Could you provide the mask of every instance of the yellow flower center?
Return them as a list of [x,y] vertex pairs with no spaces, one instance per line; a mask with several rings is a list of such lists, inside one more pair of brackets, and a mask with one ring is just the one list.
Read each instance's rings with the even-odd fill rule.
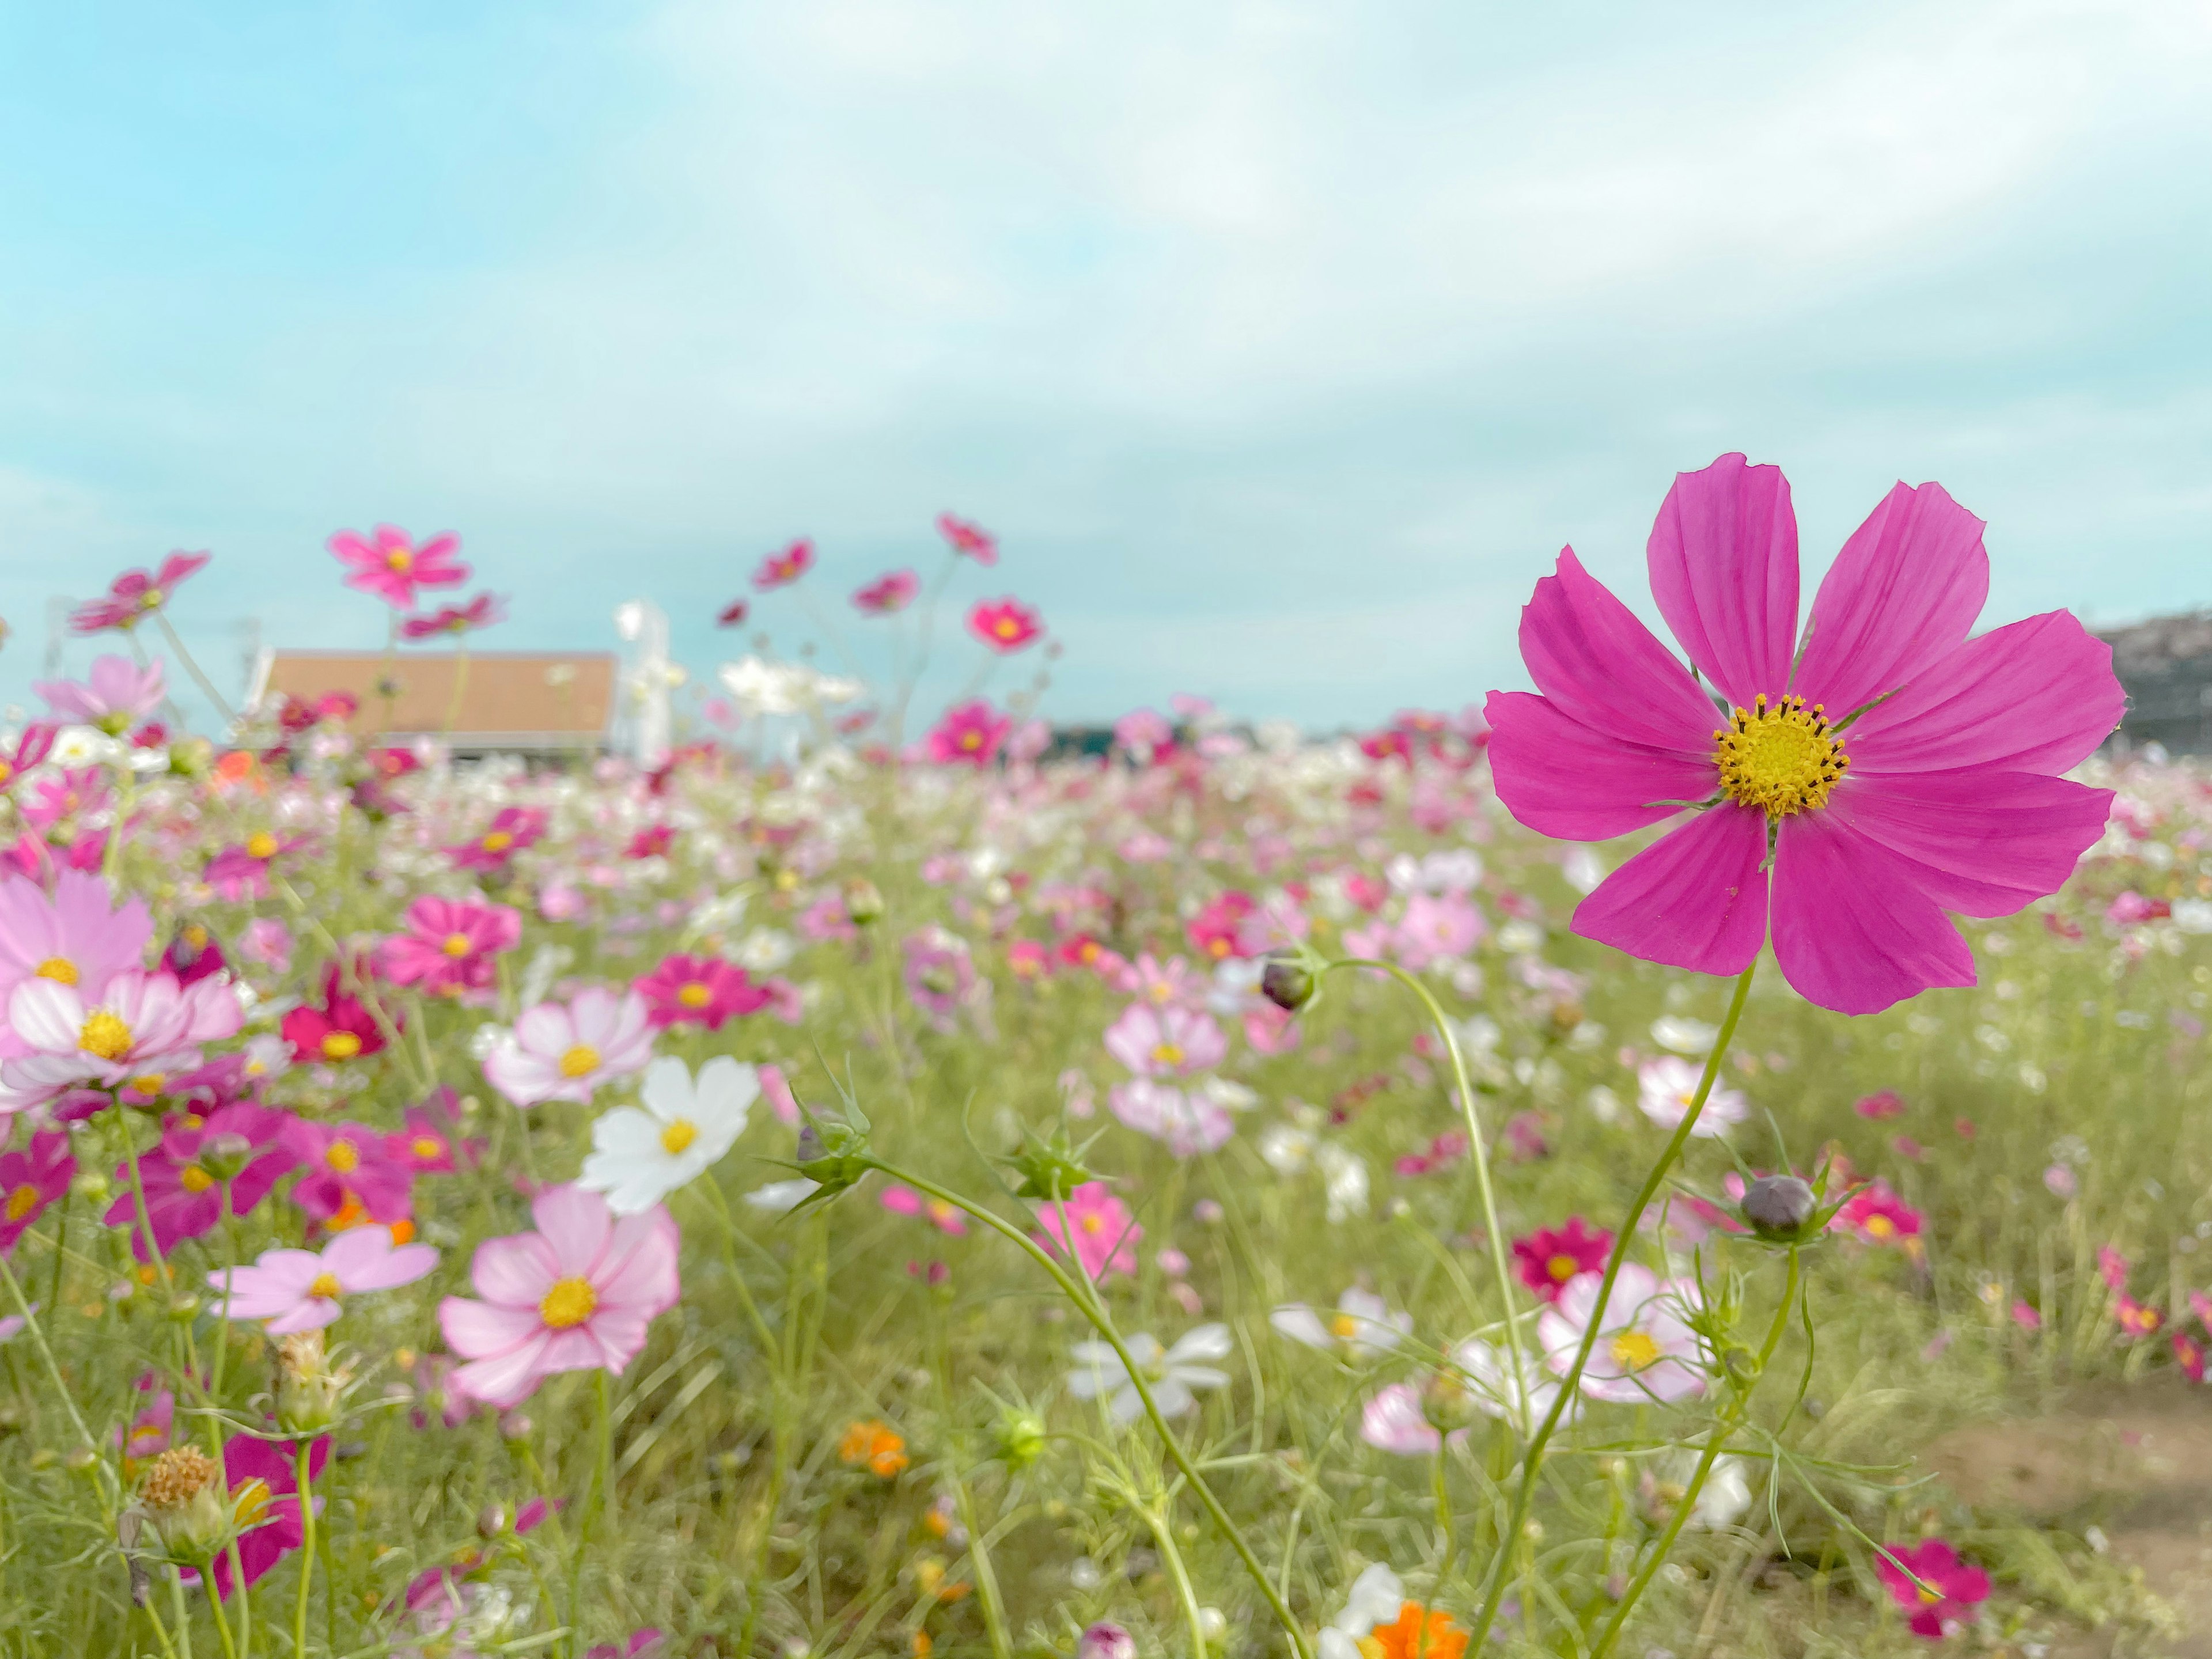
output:
[[350,1140],[340,1139],[332,1142],[324,1154],[327,1168],[340,1173],[349,1173],[359,1167],[361,1158],[357,1148]]
[[1011,639],[1018,635],[1021,630],[1020,623],[1010,616],[1000,618],[995,625],[995,631],[1000,638]]
[[487,833],[481,840],[480,844],[483,850],[492,853],[503,852],[513,844],[514,838],[511,833],[501,830]]
[[45,978],[65,986],[74,986],[79,982],[79,971],[73,962],[65,957],[55,957],[42,961],[34,970],[34,976]]
[[1934,1588],[1923,1585],[1916,1589],[1917,1599],[1923,1606],[1936,1605],[1943,1600],[1942,1593]]
[[1084,1232],[1095,1236],[1103,1232],[1105,1225],[1103,1218],[1096,1213],[1084,1215],[1078,1223]]
[[1547,1264],[1547,1273],[1555,1282],[1565,1283],[1575,1276],[1578,1265],[1575,1259],[1564,1254],[1551,1256]]
[[978,750],[981,746],[981,734],[971,730],[962,733],[959,741],[960,747],[964,750],[972,751]]
[[589,1318],[597,1306],[597,1294],[588,1280],[580,1277],[569,1277],[556,1281],[538,1304],[541,1318],[546,1326],[558,1330],[579,1325]]
[[1164,1041],[1154,1046],[1151,1056],[1156,1063],[1169,1066],[1180,1066],[1185,1059],[1184,1051],[1176,1044]]
[[692,1009],[704,1008],[711,1000],[711,993],[706,985],[698,981],[688,981],[678,990],[677,1000],[681,1006]]
[[1886,1239],[1894,1235],[1896,1230],[1893,1221],[1887,1215],[1876,1214],[1867,1219],[1864,1224],[1865,1231],[1877,1239]]
[[410,549],[401,547],[390,550],[386,554],[386,562],[388,568],[392,571],[404,574],[410,570],[414,561],[414,556]]
[[183,929],[183,935],[187,944],[196,950],[204,950],[210,942],[210,933],[204,926],[193,924]]
[[9,1195],[5,1207],[5,1218],[11,1223],[19,1222],[38,1207],[41,1200],[39,1189],[27,1183],[17,1186]]
[[148,1096],[159,1096],[167,1080],[163,1074],[149,1073],[135,1076],[130,1079],[130,1086],[137,1092]]
[[450,957],[459,958],[468,955],[471,945],[469,937],[464,933],[456,932],[447,936],[441,945],[442,952]]
[[139,1489],[139,1496],[147,1507],[159,1511],[180,1508],[216,1477],[219,1469],[214,1461],[197,1448],[184,1445],[164,1451],[155,1460]]
[[320,1042],[320,1051],[324,1058],[330,1060],[341,1060],[351,1058],[359,1054],[362,1045],[359,1036],[350,1031],[335,1030],[325,1034]]
[[680,1155],[696,1139],[698,1132],[696,1125],[688,1120],[679,1118],[667,1124],[662,1131],[659,1139],[664,1150],[672,1156]]
[[1626,1371],[1635,1372],[1648,1368],[1662,1356],[1660,1346],[1651,1336],[1643,1331],[1632,1329],[1620,1334],[1612,1341],[1610,1350],[1613,1360]]
[[1359,1322],[1348,1314],[1340,1313],[1330,1321],[1329,1330],[1339,1340],[1350,1341],[1358,1334]]
[[572,1079],[584,1077],[599,1068],[602,1060],[598,1050],[588,1044],[577,1044],[568,1048],[562,1056],[559,1062],[559,1069],[562,1076]]
[[437,1139],[428,1136],[418,1136],[410,1144],[410,1150],[416,1158],[427,1160],[441,1156],[444,1150],[442,1143]]
[[130,1028],[118,1015],[101,1008],[94,1012],[82,1025],[78,1047],[82,1050],[109,1061],[118,1060],[131,1048],[134,1039]]
[[141,610],[150,611],[158,609],[163,602],[165,596],[162,590],[156,587],[149,587],[142,592],[138,603]]
[[1717,746],[1713,755],[1722,793],[1733,800],[1776,818],[1822,806],[1850,763],[1820,704],[1808,709],[1802,697],[1786,696],[1771,707],[1762,693],[1749,711],[1736,708],[1729,726],[1715,733]]
[[251,836],[245,843],[245,849],[250,857],[260,860],[266,860],[274,857],[279,850],[279,843],[276,836],[266,831],[260,831]]
[[202,1167],[195,1164],[185,1166],[179,1175],[179,1184],[186,1193],[196,1194],[210,1190],[216,1185],[215,1177]]
[[337,1277],[331,1273],[323,1272],[308,1285],[307,1293],[309,1297],[325,1299],[334,1299],[340,1295],[342,1287]]

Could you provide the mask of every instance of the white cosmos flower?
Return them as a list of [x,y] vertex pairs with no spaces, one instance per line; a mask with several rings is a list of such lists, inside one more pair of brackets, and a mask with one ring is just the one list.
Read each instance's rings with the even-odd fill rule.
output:
[[1391,1624],[1399,1618],[1407,1598],[1401,1580],[1387,1565],[1377,1562],[1366,1568],[1351,1587],[1346,1607],[1334,1620],[1320,1632],[1318,1646],[1320,1659],[1364,1659],[1360,1644],[1369,1639],[1376,1626]]
[[[1194,1328],[1164,1351],[1156,1338],[1142,1332],[1125,1338],[1123,1343],[1151,1388],[1154,1401],[1164,1417],[1179,1417],[1195,1406],[1194,1390],[1224,1388],[1231,1380],[1225,1372],[1198,1362],[1225,1358],[1232,1350],[1233,1340],[1226,1325],[1209,1322]],[[1079,1365],[1066,1376],[1070,1393],[1085,1400],[1111,1395],[1108,1413],[1117,1424],[1132,1423],[1143,1411],[1142,1401],[1127,1368],[1112,1347],[1102,1340],[1077,1343],[1072,1352]]]
[[[1701,1081],[1704,1067],[1670,1054],[1648,1061],[1639,1069],[1639,1108],[1651,1121],[1671,1131],[1681,1122]],[[1723,1136],[1729,1126],[1743,1121],[1750,1108],[1743,1093],[1721,1086],[1717,1077],[1692,1135],[1700,1139]]]
[[1381,1296],[1352,1286],[1340,1295],[1335,1314],[1326,1318],[1308,1304],[1294,1304],[1277,1307],[1269,1316],[1270,1323],[1280,1334],[1309,1346],[1338,1353],[1352,1364],[1394,1349],[1413,1324],[1410,1313],[1391,1311]]
[[745,1127],[750,1105],[761,1091],[756,1069],[725,1055],[710,1059],[700,1068],[696,1081],[681,1060],[663,1057],[650,1064],[641,1092],[641,1107],[622,1107],[601,1115],[592,1125],[593,1151],[585,1161],[578,1185],[605,1194],[610,1209],[623,1215],[643,1212],[712,1166],[726,1154]]
[[819,1188],[819,1183],[804,1176],[769,1183],[746,1194],[744,1200],[749,1206],[774,1215],[788,1212]]

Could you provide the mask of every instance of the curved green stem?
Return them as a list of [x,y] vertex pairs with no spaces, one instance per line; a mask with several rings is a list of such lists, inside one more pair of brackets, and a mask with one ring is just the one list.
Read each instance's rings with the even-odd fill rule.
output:
[[1395,964],[1370,958],[1352,958],[1329,963],[1322,973],[1342,968],[1366,968],[1388,973],[1412,990],[1425,1006],[1449,1054],[1475,1170],[1489,1252],[1505,1307],[1505,1333],[1514,1382],[1517,1431],[1527,1433],[1530,1419],[1528,1382],[1514,1303],[1514,1280],[1498,1214],[1487,1150],[1474,1103],[1474,1093],[1455,1030],[1435,996],[1419,979]]
[[1010,1240],[1037,1263],[1085,1316],[1119,1358],[1145,1413],[1171,1460],[1190,1484],[1212,1521],[1231,1546],[1281,1625],[1298,1659],[1311,1659],[1304,1634],[1245,1537],[1168,1425],[1138,1364],[1128,1352],[1116,1328],[1093,1295],[1086,1296],[1058,1261],[1021,1230],[991,1211],[932,1181],[870,1158],[870,1167],[953,1206]]
[[1523,1455],[1520,1476],[1483,1603],[1472,1628],[1469,1648],[1480,1653],[1491,1631],[1509,1578],[1510,1566],[1532,1504],[1545,1451],[1569,1402],[1574,1399],[1601,1330],[1603,1313],[1633,1243],[1638,1224],[1698,1123],[1743,1012],[1756,968],[1756,961],[1741,973],[1697,1090],[1683,1117],[1647,1176],[1620,1227],[1593,1305],[1595,1310],[1568,1370],[1560,1379],[1557,1395]]
[[303,1524],[300,1574],[295,1604],[293,1640],[295,1659],[307,1659],[307,1628],[313,1563],[315,1559],[316,1519],[312,1487],[312,1441],[304,1439],[295,1443],[295,1483]]

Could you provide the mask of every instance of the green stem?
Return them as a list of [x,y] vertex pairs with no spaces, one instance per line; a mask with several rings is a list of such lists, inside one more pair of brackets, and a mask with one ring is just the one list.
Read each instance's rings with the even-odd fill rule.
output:
[[869,1166],[957,1207],[1011,1241],[1040,1266],[1115,1352],[1140,1401],[1140,1405],[1171,1460],[1190,1484],[1211,1518],[1231,1546],[1283,1627],[1298,1659],[1311,1659],[1304,1634],[1243,1533],[1173,1432],[1158,1407],[1145,1376],[1095,1296],[1085,1297],[1059,1262],[1023,1231],[993,1212],[929,1180],[870,1158]]
[[1532,1505],[1546,1449],[1569,1402],[1574,1399],[1600,1332],[1604,1310],[1633,1243],[1638,1224],[1681,1152],[1698,1121],[1744,1010],[1756,967],[1756,961],[1741,973],[1697,1090],[1681,1121],[1647,1176],[1619,1230],[1595,1297],[1593,1312],[1569,1369],[1561,1378],[1555,1398],[1524,1453],[1511,1509],[1500,1539],[1484,1601],[1472,1627],[1468,1646],[1476,1652],[1483,1651],[1510,1577],[1510,1567]]
[[1449,1054],[1468,1138],[1491,1260],[1505,1306],[1505,1333],[1514,1382],[1517,1432],[1527,1434],[1530,1419],[1528,1382],[1515,1305],[1514,1279],[1498,1213],[1486,1146],[1474,1106],[1474,1093],[1456,1033],[1435,995],[1417,978],[1395,964],[1374,959],[1355,958],[1329,963],[1322,973],[1342,968],[1368,968],[1389,973],[1413,991],[1426,1008]]
[[582,1653],[585,1637],[581,1587],[584,1563],[600,1511],[609,1495],[611,1455],[611,1413],[610,1375],[603,1367],[595,1372],[596,1431],[596,1454],[592,1482],[572,1559],[568,1591],[568,1650],[572,1655]]
[[21,1317],[50,1380],[83,1448],[92,1455],[103,1477],[100,1484],[106,1522],[112,1532],[116,1515],[109,1485],[116,1480],[113,1469],[103,1455],[80,1412],[74,1395],[62,1376],[40,1320],[27,1303],[6,1255],[0,1253],[0,1279],[3,1279],[18,1315]]
[[1759,1357],[1758,1367],[1711,1431],[1696,1468],[1665,1529],[1591,1648],[1589,1659],[1602,1659],[1612,1649],[1632,1611],[1670,1554],[1673,1546],[1692,1514],[1722,1448],[1747,1414],[1751,1398],[1784,1332],[1798,1292],[1801,1267],[1798,1249],[1794,1245],[1788,1250],[1788,1273],[1784,1294]]
[[162,610],[155,612],[156,622],[183,665],[212,704],[228,730],[235,724],[235,717],[228,702],[216,689],[185,647]]
[[1170,1520],[1163,1511],[1149,1508],[1141,1511],[1160,1547],[1162,1557],[1170,1571],[1187,1621],[1192,1644],[1192,1659],[1206,1659],[1207,1650],[1202,1617],[1189,1574],[1173,1537]]
[[190,1609],[185,1599],[180,1568],[172,1566],[169,1572],[173,1615],[178,1626],[178,1640],[181,1645],[183,1659],[192,1659],[193,1649]]
[[307,1628],[316,1538],[316,1518],[312,1490],[312,1441],[302,1440],[295,1443],[295,1482],[303,1527],[299,1582],[295,1602],[293,1638],[295,1659],[307,1659]]

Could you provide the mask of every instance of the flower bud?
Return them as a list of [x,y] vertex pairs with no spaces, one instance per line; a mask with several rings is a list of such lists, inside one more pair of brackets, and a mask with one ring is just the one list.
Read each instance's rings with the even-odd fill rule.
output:
[[1021,1470],[1036,1462],[1047,1445],[1047,1425],[1035,1413],[1012,1407],[1002,1413],[994,1427],[994,1455],[1011,1469]]
[[197,1162],[220,1182],[234,1179],[244,1168],[252,1157],[252,1145],[246,1136],[233,1132],[223,1132],[205,1137],[201,1144]]
[[1440,1370],[1431,1375],[1422,1389],[1421,1407],[1425,1420],[1441,1432],[1449,1433],[1470,1426],[1477,1413],[1471,1395],[1455,1376]]
[[350,1367],[333,1364],[325,1352],[322,1333],[319,1330],[287,1335],[277,1347],[276,1401],[279,1426],[295,1435],[311,1436],[329,1427],[338,1417],[340,1401],[351,1379]]
[[1790,1174],[1759,1176],[1751,1185],[1741,1202],[1741,1212],[1759,1237],[1773,1242],[1793,1243],[1802,1240],[1818,1210],[1818,1200],[1808,1182]]
[[1261,992],[1271,1002],[1286,1012],[1295,1012],[1312,1000],[1317,985],[1314,976],[1301,962],[1284,957],[1271,957],[1263,967],[1260,982]]
[[864,877],[856,877],[845,883],[843,890],[844,905],[848,920],[856,927],[866,927],[880,920],[885,913],[885,902],[880,890],[874,883]]
[[216,1463],[195,1446],[172,1447],[155,1459],[139,1488],[139,1504],[148,1522],[170,1555],[187,1562],[204,1563],[212,1559],[231,1534],[233,1517],[222,1473]]

